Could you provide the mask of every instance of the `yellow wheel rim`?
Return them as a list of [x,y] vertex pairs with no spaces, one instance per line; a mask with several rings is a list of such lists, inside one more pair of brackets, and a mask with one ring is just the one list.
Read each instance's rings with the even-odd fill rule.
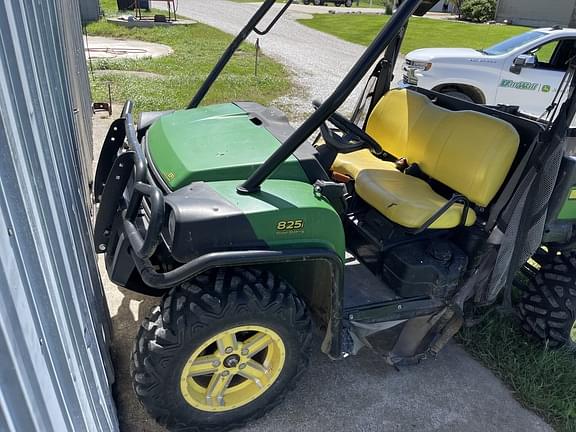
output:
[[570,336],[570,338],[573,343],[576,343],[576,320],[575,320],[571,329]]
[[180,389],[183,396],[190,405],[202,411],[219,412],[235,409],[247,404],[260,396],[271,387],[282,371],[285,361],[285,347],[279,335],[271,329],[255,325],[235,327],[221,332],[208,340],[194,351],[184,366],[180,380]]

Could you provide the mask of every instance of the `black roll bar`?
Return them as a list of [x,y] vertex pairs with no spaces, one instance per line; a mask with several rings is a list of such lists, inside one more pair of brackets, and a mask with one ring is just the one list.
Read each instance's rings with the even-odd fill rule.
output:
[[257,11],[230,44],[195,95],[186,109],[197,108],[209,90],[240,45],[250,34],[253,31],[260,35],[264,35],[269,32],[276,23],[288,8],[292,4],[293,0],[288,0],[276,16],[270,23],[266,29],[260,30],[256,28],[259,23],[266,15],[270,9],[276,2],[276,0],[265,0]]
[[335,90],[317,110],[297,129],[293,133],[245,182],[237,187],[237,193],[248,194],[258,192],[263,181],[307,139],[319,128],[324,121],[339,108],[370,69],[393,39],[401,30],[422,0],[405,0],[395,13],[355,64]]

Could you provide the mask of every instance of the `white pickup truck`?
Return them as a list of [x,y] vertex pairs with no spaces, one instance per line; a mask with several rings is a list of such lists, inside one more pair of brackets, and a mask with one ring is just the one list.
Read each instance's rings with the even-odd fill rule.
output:
[[434,90],[478,103],[493,105],[499,104],[516,105],[525,113],[538,117],[542,115],[550,105],[567,69],[567,60],[576,55],[576,29],[565,29],[555,27],[529,31],[482,50],[462,48],[429,48],[412,51],[407,55],[403,68],[403,79],[400,86],[413,85]]

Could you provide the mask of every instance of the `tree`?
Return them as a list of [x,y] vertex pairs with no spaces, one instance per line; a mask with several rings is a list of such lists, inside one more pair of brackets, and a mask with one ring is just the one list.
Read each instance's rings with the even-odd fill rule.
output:
[[485,22],[490,21],[495,19],[496,0],[464,0],[460,12],[462,16],[465,20],[479,22]]

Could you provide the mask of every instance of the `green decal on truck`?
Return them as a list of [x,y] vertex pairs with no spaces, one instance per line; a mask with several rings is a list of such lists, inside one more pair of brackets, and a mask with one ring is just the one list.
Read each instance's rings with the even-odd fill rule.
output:
[[538,89],[539,85],[538,83],[527,82],[523,81],[516,81],[505,79],[503,79],[500,84],[500,87],[517,89],[519,90],[523,90],[534,91]]

